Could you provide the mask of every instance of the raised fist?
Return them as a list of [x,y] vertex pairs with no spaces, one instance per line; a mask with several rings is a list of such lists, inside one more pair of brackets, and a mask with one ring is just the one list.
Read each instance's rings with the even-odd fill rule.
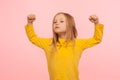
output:
[[28,24],[29,23],[33,23],[33,20],[34,22],[36,18],[35,14],[29,14],[27,17]]
[[90,21],[95,24],[99,24],[99,20],[97,16],[95,15],[91,15],[89,18]]

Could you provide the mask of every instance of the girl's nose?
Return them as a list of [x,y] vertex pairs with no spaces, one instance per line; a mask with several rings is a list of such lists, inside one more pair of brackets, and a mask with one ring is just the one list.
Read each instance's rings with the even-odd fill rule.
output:
[[58,21],[56,24],[57,25],[59,25]]

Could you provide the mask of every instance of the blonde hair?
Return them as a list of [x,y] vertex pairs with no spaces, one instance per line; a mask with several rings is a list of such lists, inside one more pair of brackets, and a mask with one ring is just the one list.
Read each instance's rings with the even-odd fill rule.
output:
[[[62,12],[60,12],[56,14],[53,19],[52,28],[53,30],[54,21],[56,16],[60,14],[63,14],[65,16],[67,24],[66,25],[66,40],[67,44],[69,41],[73,41],[74,43],[74,41],[77,36],[77,32],[74,19],[70,14]],[[54,29],[53,32],[53,37],[52,44],[53,48],[56,48],[56,43],[59,42],[59,38],[58,34],[54,32]]]

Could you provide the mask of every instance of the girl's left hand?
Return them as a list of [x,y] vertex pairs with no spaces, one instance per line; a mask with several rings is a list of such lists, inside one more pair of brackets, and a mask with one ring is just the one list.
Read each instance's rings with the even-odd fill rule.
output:
[[91,15],[89,18],[90,21],[95,24],[99,24],[99,20],[97,16],[95,15]]

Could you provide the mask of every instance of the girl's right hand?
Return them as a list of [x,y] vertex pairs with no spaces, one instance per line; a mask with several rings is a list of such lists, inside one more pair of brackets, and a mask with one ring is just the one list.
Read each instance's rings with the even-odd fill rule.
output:
[[30,14],[27,16],[27,20],[28,24],[32,24],[35,20],[36,18],[35,14]]

